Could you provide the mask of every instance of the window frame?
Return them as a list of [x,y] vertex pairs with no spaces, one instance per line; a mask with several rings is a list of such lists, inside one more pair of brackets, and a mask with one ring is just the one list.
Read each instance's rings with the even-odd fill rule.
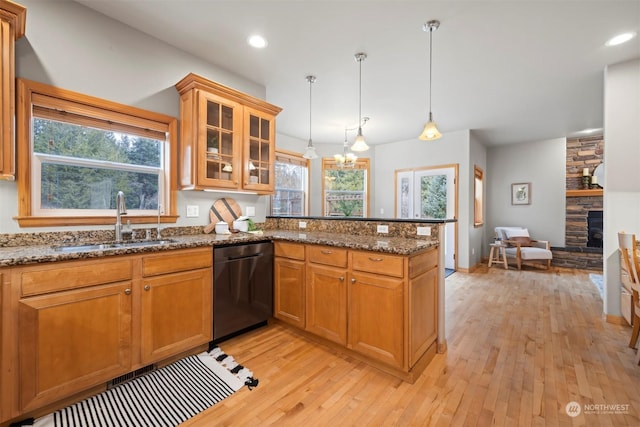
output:
[[275,176],[275,165],[278,161],[279,158],[292,159],[291,163],[304,164],[307,170],[307,174],[305,186],[303,190],[304,196],[303,209],[304,211],[302,216],[308,216],[309,212],[309,199],[311,172],[311,164],[310,160],[303,157],[303,154],[287,150],[276,148],[275,150],[274,173],[274,193],[270,197],[270,212],[272,216],[274,215],[273,210],[274,205],[273,200],[275,193],[278,189],[277,184],[277,180]]
[[484,195],[485,191],[484,178],[484,172],[478,165],[474,165],[474,210],[474,227],[480,227],[484,225]]
[[[161,219],[162,223],[175,223],[177,219],[177,119],[173,117],[47,85],[24,79],[17,79],[18,104],[16,110],[16,149],[18,161],[18,215],[16,219],[20,227],[40,227],[90,225],[110,225],[115,223],[115,213],[106,212],[95,215],[74,215],[40,216],[35,212],[32,200],[38,184],[32,182],[32,174],[36,165],[32,164],[33,150],[32,137],[32,126],[34,115],[34,109],[50,111],[47,115],[49,119],[57,115],[74,114],[74,119],[69,123],[100,124],[100,129],[127,132],[141,136],[165,134],[166,146],[163,167],[165,172],[161,185],[164,189]],[[158,215],[142,214],[137,216],[133,210],[126,218],[133,224],[158,222]],[[39,112],[37,117],[43,117]]]
[[[362,218],[366,218],[370,216],[370,185],[371,181],[370,166],[370,158],[358,158],[353,169],[362,169],[366,170],[365,201],[365,207]],[[321,187],[321,202],[322,216],[326,218],[324,205],[326,199],[325,190],[325,170],[340,170],[334,158],[322,158],[322,163],[321,178],[322,182]],[[356,219],[361,217],[352,217]],[[343,218],[351,218],[346,216]]]

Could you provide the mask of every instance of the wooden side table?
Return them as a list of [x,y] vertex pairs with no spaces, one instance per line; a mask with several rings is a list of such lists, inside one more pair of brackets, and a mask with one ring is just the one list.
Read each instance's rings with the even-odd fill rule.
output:
[[504,268],[508,270],[508,267],[506,255],[506,249],[505,251],[506,246],[500,242],[495,242],[490,244],[490,252],[489,256],[488,267],[491,267],[494,262],[503,264]]

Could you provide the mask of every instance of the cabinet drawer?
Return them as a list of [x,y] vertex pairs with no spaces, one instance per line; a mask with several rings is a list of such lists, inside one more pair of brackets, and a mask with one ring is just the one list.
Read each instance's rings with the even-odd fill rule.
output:
[[309,245],[307,248],[307,253],[309,262],[340,267],[347,267],[347,250],[328,246],[321,246]]
[[417,276],[420,274],[436,267],[438,263],[438,249],[439,248],[435,247],[423,253],[417,255],[410,258],[409,263],[409,276],[412,278]]
[[80,261],[53,263],[49,265],[36,267],[28,267],[21,271],[20,275],[21,291],[21,296],[28,296],[84,287],[130,280],[132,276],[132,263],[131,258],[117,258],[117,259],[94,261]]
[[390,276],[397,277],[404,277],[404,258],[399,256],[384,254],[376,252],[366,252],[354,251],[352,254],[352,269],[354,270]]
[[275,241],[274,244],[274,252],[275,256],[283,257],[292,259],[303,260],[305,259],[304,245],[295,243]]
[[143,276],[152,276],[156,275],[211,267],[213,262],[213,253],[211,248],[203,248],[201,249],[191,249],[165,252],[154,255],[143,257],[142,265]]

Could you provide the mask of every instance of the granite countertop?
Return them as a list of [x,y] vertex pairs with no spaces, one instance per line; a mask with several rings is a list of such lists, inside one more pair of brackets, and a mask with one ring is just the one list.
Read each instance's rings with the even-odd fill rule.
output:
[[223,246],[238,243],[263,241],[268,240],[279,240],[311,244],[318,244],[403,255],[409,255],[433,246],[438,242],[407,238],[358,235],[347,235],[342,233],[314,232],[303,233],[290,231],[268,230],[261,234],[241,233],[225,235],[209,234],[187,235],[172,236],[166,239],[168,243],[138,247],[139,246],[125,247],[99,248],[94,249],[80,248],[76,250],[56,251],[56,245],[31,245],[7,247],[0,247],[0,267],[69,260],[99,258],[107,256],[141,253],[151,253],[177,249]]

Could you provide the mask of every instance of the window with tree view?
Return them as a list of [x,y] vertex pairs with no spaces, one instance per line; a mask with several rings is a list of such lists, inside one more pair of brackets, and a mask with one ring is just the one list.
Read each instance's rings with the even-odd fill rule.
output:
[[33,123],[33,163],[35,175],[39,177],[40,196],[39,205],[41,215],[47,215],[46,210],[88,210],[115,209],[115,196],[118,191],[124,191],[126,204],[129,210],[158,210],[158,196],[162,186],[163,171],[162,167],[163,145],[165,141],[105,130],[40,118],[35,118]]
[[19,171],[19,223],[24,226],[91,224],[109,224],[113,222],[116,194],[121,190],[125,195],[128,221],[134,222],[148,222],[149,217],[175,214],[175,201],[172,197],[170,179],[172,166],[175,162],[175,118],[37,83],[19,79],[18,84],[20,113],[18,127],[26,131],[18,137]]
[[323,159],[323,206],[324,216],[364,217],[368,217],[368,187],[369,159],[358,159],[353,167],[346,168],[342,168],[332,159]]
[[300,154],[289,152],[280,151],[276,150],[275,173],[275,192],[271,199],[271,214],[283,216],[303,216],[307,215],[308,207],[307,197],[308,189],[308,160],[304,159]]

